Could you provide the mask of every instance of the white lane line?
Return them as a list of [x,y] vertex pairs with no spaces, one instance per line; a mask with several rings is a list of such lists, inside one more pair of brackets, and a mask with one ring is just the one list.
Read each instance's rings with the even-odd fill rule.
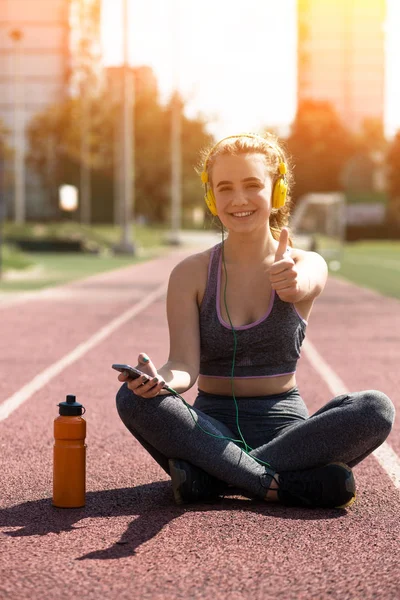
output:
[[134,317],[150,305],[160,297],[165,294],[167,285],[165,282],[149,294],[142,300],[103,327],[87,340],[79,345],[73,350],[58,361],[54,363],[36,376],[27,384],[3,402],[0,406],[0,421],[4,420],[35,393],[46,385],[55,377],[67,367],[75,362],[125,323]]
[[[334,397],[349,392],[344,383],[340,378],[326,362],[316,349],[314,345],[307,338],[303,344],[303,348],[304,352],[311,364],[328,386]],[[381,466],[388,475],[396,487],[400,490],[400,458],[386,441],[372,453]]]

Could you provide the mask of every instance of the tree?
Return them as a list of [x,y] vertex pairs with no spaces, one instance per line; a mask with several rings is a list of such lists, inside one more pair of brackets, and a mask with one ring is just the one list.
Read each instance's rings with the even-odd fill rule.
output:
[[389,199],[387,211],[387,218],[389,223],[399,230],[400,226],[400,129],[396,134],[389,147],[387,154],[386,161],[388,169],[388,187]]
[[366,118],[363,122],[359,133],[355,135],[355,142],[359,150],[366,153],[372,153],[386,151],[388,145],[384,130],[384,124],[382,119],[374,118]]
[[[134,68],[136,96],[134,110],[135,134],[135,214],[144,216],[153,222],[164,222],[169,212],[171,164],[170,151],[171,129],[171,107],[160,105],[157,83],[149,66]],[[81,158],[80,131],[81,98],[77,97],[49,108],[34,119],[28,128],[29,150],[29,162],[41,179],[45,189],[54,191],[51,195],[53,205],[57,206],[57,189],[62,182],[79,186],[79,170]],[[121,105],[112,101],[110,90],[107,86],[102,94],[91,99],[91,126],[86,160],[92,170],[93,197],[92,202],[93,221],[111,221],[113,217],[113,178],[116,174],[114,150],[116,125],[121,116]],[[198,150],[210,142],[211,136],[206,133],[204,121],[200,118],[192,119],[182,116],[182,165],[183,205],[189,207],[200,203],[202,194],[200,181],[194,169],[198,161]]]
[[[135,112],[136,134],[135,138],[136,172],[136,212],[146,216],[151,220],[162,222],[166,220],[170,208],[171,158],[170,150],[171,142],[172,107],[170,101],[164,108],[159,104],[158,97],[144,92],[137,94]],[[184,116],[184,102],[182,100],[182,198],[183,208],[198,205],[202,194],[200,180],[194,169],[198,161],[198,154],[201,147],[209,143],[211,136],[205,131],[205,123],[201,118],[191,119]]]
[[344,166],[354,150],[354,143],[351,133],[344,127],[332,106],[327,102],[310,100],[306,100],[299,105],[296,116],[291,128],[291,132],[286,141],[287,148],[294,164],[294,171],[295,183],[292,195],[294,201],[304,194],[314,192],[340,191],[343,187],[343,182],[341,178]]
[[354,145],[353,155],[348,162],[344,170],[343,181],[346,189],[348,201],[357,197],[369,197],[374,196],[379,203],[379,197],[383,198],[382,179],[382,172],[384,168],[384,159],[387,148],[387,141],[384,134],[384,128],[382,119],[368,118],[363,121],[361,128],[353,137]]
[[8,138],[11,132],[4,123],[0,117],[0,157],[4,160],[8,160],[12,157],[13,151],[11,147],[8,142]]
[[[200,116],[195,120],[186,118],[184,115],[182,121],[182,142],[183,164],[182,172],[184,205],[189,208],[199,206],[199,198],[201,201],[204,195],[203,186],[198,175],[195,171],[195,166],[198,166],[199,160],[199,150],[203,147],[211,146],[215,141],[212,135],[206,133],[205,127],[206,123]],[[200,206],[205,207],[205,203],[201,203]]]
[[[5,166],[7,158],[10,156],[10,149],[6,141],[6,137],[9,132],[8,131],[3,123],[3,122],[0,118],[0,228],[3,219],[5,215],[5,200],[6,178],[6,170]],[[1,236],[1,230],[0,232],[0,238]]]
[[[80,178],[81,150],[81,128],[79,116],[81,112],[81,98],[68,99],[63,103],[50,106],[44,111],[36,115],[31,121],[27,129],[27,135],[29,143],[28,162],[40,178],[43,188],[47,191],[50,205],[57,211],[58,201],[58,186],[64,183],[69,183],[79,187]],[[87,145],[88,149],[85,159],[89,168],[99,171],[106,171],[109,166],[109,156],[104,151],[105,145],[112,135],[112,116],[111,109],[102,96],[92,100],[91,115],[91,128]]]
[[6,139],[7,131],[5,126],[2,120],[0,118],[0,156],[4,158],[6,154],[6,147],[7,147],[6,143]]
[[77,47],[77,64],[73,74],[76,79],[81,99],[79,104],[80,112],[78,116],[80,123],[80,215],[82,223],[90,223],[92,219],[91,202],[91,184],[90,143],[92,124],[92,98],[99,89],[100,81],[100,27],[101,5],[100,0],[78,0],[79,25],[77,29],[80,35]]

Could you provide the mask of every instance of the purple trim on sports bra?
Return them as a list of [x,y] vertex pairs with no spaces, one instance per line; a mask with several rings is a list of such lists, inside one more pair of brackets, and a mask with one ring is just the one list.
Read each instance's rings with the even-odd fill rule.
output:
[[[222,262],[222,251],[220,254],[218,268],[217,281],[216,308],[219,321],[224,327],[228,329],[232,329],[230,324],[225,322],[222,317],[220,308],[221,292],[221,278],[222,274],[221,270]],[[270,298],[268,307],[266,313],[256,321],[247,325],[239,326],[234,327],[235,330],[244,330],[249,329],[256,326],[262,322],[267,319],[271,312],[273,305],[275,297],[275,290],[272,290]]]

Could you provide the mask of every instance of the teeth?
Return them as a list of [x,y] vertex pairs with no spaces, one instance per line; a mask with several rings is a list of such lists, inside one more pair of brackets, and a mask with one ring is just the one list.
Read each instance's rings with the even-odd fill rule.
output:
[[254,211],[247,211],[249,212],[244,212],[234,213],[232,214],[236,217],[241,217],[248,216],[252,214],[253,214]]

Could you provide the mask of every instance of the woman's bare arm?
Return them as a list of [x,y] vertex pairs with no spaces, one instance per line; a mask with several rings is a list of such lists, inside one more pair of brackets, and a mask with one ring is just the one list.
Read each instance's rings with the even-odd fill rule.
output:
[[169,356],[167,362],[157,372],[171,388],[181,393],[192,387],[196,381],[199,373],[200,347],[199,314],[197,301],[199,284],[204,278],[204,262],[198,255],[194,255],[179,263],[173,270],[170,276],[167,297],[167,314],[170,342]]

